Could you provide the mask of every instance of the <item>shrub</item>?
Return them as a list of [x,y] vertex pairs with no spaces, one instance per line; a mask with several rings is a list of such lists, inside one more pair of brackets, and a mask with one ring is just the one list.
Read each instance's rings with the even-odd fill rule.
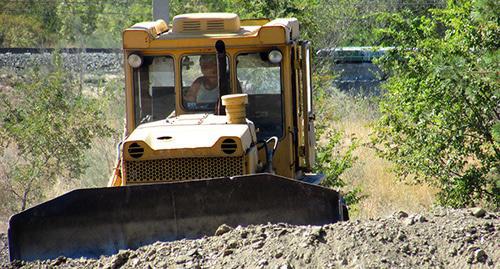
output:
[[498,139],[494,139],[500,118],[499,99],[500,88],[498,84],[500,28],[498,24],[499,1],[489,0],[481,1],[449,1],[448,8],[431,10],[427,16],[415,17],[410,13],[392,14],[389,27],[381,31],[384,40],[391,40],[392,45],[396,42],[396,47],[383,61],[383,67],[392,75],[385,86],[387,93],[381,103],[382,118],[378,121],[376,143],[380,143],[382,155],[395,163],[399,175],[414,182],[430,182],[439,189],[438,203],[455,207],[471,206],[485,202],[497,207],[500,201],[499,194],[499,184],[500,151]]
[[58,177],[66,180],[77,179],[84,171],[84,152],[92,146],[91,140],[95,137],[110,136],[110,130],[105,124],[101,107],[102,103],[96,98],[90,97],[81,92],[75,79],[69,74],[62,71],[61,64],[56,61],[55,69],[50,71],[44,71],[36,69],[28,75],[24,77],[25,81],[17,83],[11,90],[0,93],[0,145],[2,157],[6,162],[3,173],[4,183],[12,195],[16,198],[17,210],[24,210],[27,206],[40,201],[43,197],[44,191],[52,185]]

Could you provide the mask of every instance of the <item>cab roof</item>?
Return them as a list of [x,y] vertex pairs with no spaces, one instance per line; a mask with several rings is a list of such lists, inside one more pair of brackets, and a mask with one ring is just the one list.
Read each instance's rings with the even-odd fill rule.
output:
[[299,35],[299,23],[297,19],[293,18],[285,18],[270,20],[266,19],[246,20],[240,20],[239,16],[233,13],[193,13],[174,16],[173,23],[170,27],[162,20],[151,22],[145,22],[136,24],[124,31],[123,36],[123,46],[125,49],[132,48],[149,48],[170,47],[188,47],[189,44],[193,45],[204,46],[206,42],[208,46],[212,46],[213,40],[223,39],[232,40],[241,45],[248,43],[249,45],[256,44],[264,45],[267,44],[288,44],[298,39]]

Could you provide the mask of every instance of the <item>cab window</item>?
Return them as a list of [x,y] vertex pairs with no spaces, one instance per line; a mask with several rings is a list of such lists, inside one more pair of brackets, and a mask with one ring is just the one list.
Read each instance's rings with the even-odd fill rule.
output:
[[133,69],[134,97],[134,105],[136,126],[142,123],[156,120],[160,120],[165,118],[175,111],[175,88],[174,61],[172,57],[168,56],[144,56],[142,66]]
[[[219,98],[218,73],[216,54],[201,54],[197,55],[190,55],[182,57],[181,61],[182,95],[183,106],[186,110],[195,111],[213,111]],[[227,58],[226,59],[227,66],[229,67],[229,62]]]
[[257,135],[259,140],[268,138],[272,136],[283,137],[282,97],[281,76],[281,63],[270,63],[267,52],[260,53],[252,53],[240,54],[237,58],[237,77],[240,84],[242,92],[248,94],[249,102],[247,109],[247,116],[255,125],[258,130]]

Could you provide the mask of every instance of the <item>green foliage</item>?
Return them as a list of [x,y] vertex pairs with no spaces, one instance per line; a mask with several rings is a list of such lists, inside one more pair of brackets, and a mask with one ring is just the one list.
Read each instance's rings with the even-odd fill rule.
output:
[[[313,75],[314,89],[314,97],[316,113],[316,119],[315,128],[317,145],[316,148],[316,162],[314,170],[318,173],[322,173],[325,177],[321,184],[327,187],[338,189],[346,187],[347,183],[341,178],[342,174],[352,167],[359,157],[352,155],[358,146],[356,137],[346,137],[344,133],[333,127],[332,123],[339,120],[336,116],[335,108],[331,106],[331,94],[325,89],[331,89],[331,74],[325,69],[320,69]],[[349,206],[355,206],[364,197],[361,193],[360,188],[344,192],[344,198]]]
[[69,74],[62,71],[61,66],[56,56],[56,65],[54,70],[46,71],[36,69],[27,76],[28,80],[16,84],[11,90],[1,93],[0,100],[0,134],[2,138],[0,146],[3,159],[8,162],[5,173],[9,191],[18,199],[20,205],[17,209],[24,210],[28,205],[40,201],[46,188],[53,184],[58,177],[67,180],[78,179],[86,167],[84,163],[85,153],[92,145],[92,138],[97,137],[102,137],[110,135],[110,130],[105,124],[102,109],[102,102],[79,91],[78,83]]
[[315,130],[319,131],[320,139],[325,139],[326,141],[324,145],[321,144],[317,146],[316,166],[315,170],[324,174],[325,178],[322,185],[334,188],[340,188],[345,187],[346,184],[340,177],[346,170],[352,167],[357,158],[358,157],[353,156],[353,152],[357,146],[356,142],[351,143],[343,153],[340,149],[340,144],[342,140],[342,133],[333,129],[324,126],[320,126]]
[[256,0],[252,1],[237,0],[233,1],[230,10],[240,15],[243,19],[260,18],[271,18],[269,19],[288,17],[294,17],[298,19],[302,28],[301,33],[303,39],[310,40],[315,40],[315,36],[319,33],[319,21],[315,20],[315,16],[320,10],[320,0]]
[[[445,0],[418,0],[407,2],[391,0],[279,0],[189,0],[185,1],[173,0],[169,1],[170,19],[177,14],[196,12],[233,12],[239,14],[242,19],[292,17],[299,19],[302,37],[313,42],[318,47],[379,45],[380,41],[373,30],[386,25],[386,19],[377,16],[380,12],[395,11],[408,7],[416,17],[426,13],[427,8],[441,5]],[[8,1],[0,2],[0,10],[5,10],[0,16],[7,24],[0,24],[0,42],[5,35],[15,37],[8,33],[18,33],[14,40],[7,38],[3,40],[4,46],[53,46],[120,47],[122,30],[138,22],[152,21],[151,0],[139,0],[133,1],[119,0],[115,1],[109,0],[98,1],[60,0],[46,1],[24,0],[22,1]],[[8,19],[14,17],[15,23]],[[14,28],[21,30],[13,32]]]
[[126,28],[131,26],[136,23],[152,20],[151,9],[151,0],[139,0],[134,2],[124,1],[103,1],[102,7],[103,8],[97,11],[98,16],[95,22],[95,29],[85,37],[84,45],[91,47],[121,47],[122,31]]
[[57,3],[52,1],[48,2],[44,1],[42,2],[34,0],[28,0],[24,1],[0,1],[0,46],[5,47],[31,47],[44,46],[50,44],[55,37],[58,30],[59,24],[55,11],[55,7]]
[[352,216],[359,213],[359,207],[360,207],[359,203],[363,200],[369,197],[368,195],[364,194],[362,189],[359,187],[355,187],[355,188],[348,192],[343,194],[343,197],[346,204],[349,208],[349,212],[350,216]]
[[118,142],[122,140],[124,124],[125,106],[116,104],[125,104],[125,99],[124,80],[122,76],[110,79],[103,78],[97,84],[97,93],[102,104],[101,109],[106,117],[106,125],[113,130],[112,136],[95,137],[92,141],[92,148],[86,152],[85,166],[88,167],[80,178],[80,185],[86,187],[101,187],[107,184],[110,176],[110,172],[114,167],[117,155],[117,150],[116,146]]
[[66,1],[61,1],[57,7],[57,12],[61,22],[60,35],[63,39],[74,43],[83,42],[83,38],[91,35],[96,30],[97,20],[99,13],[104,7],[104,3],[97,1],[92,3],[92,5],[82,5],[80,0],[64,0]]
[[40,22],[30,17],[24,16],[0,15],[0,47],[7,47],[11,46],[18,47],[27,47],[36,46],[43,41],[40,36],[36,34],[37,29],[40,29],[41,25]]
[[381,39],[397,47],[382,62],[391,77],[385,87],[388,92],[381,103],[382,117],[378,124],[376,142],[382,145],[381,153],[396,164],[398,174],[415,182],[425,181],[437,186],[439,190],[438,199],[441,204],[457,207],[469,206],[487,202],[496,207],[500,206],[499,183],[500,151],[498,138],[498,123],[500,119],[498,74],[500,59],[498,48],[500,44],[500,28],[498,23],[499,3],[493,0],[479,1],[450,1],[448,8],[430,10],[428,15],[417,17],[410,11],[390,15],[389,26],[379,32]]
[[305,39],[314,40],[319,30],[319,22],[315,19],[315,15],[320,11],[320,0],[284,0],[279,1],[275,0],[254,0],[250,1],[240,0],[226,0],[222,1],[208,0],[202,1],[198,0],[184,1],[170,1],[170,9],[172,16],[184,13],[203,12],[231,12],[239,15],[243,19],[270,18],[270,19],[288,17],[294,17],[298,19],[302,28],[302,35]]

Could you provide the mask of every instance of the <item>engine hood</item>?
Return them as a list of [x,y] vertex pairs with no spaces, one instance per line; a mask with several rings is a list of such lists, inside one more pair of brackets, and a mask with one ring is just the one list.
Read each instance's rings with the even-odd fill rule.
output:
[[[241,156],[256,140],[255,129],[253,124],[250,120],[245,124],[227,124],[225,116],[218,116],[210,114],[188,114],[174,117],[170,117],[165,120],[157,121],[140,125],[130,135],[125,141],[123,145],[124,149],[124,159],[129,160],[171,158],[205,157]],[[236,150],[230,154],[221,150],[225,143],[232,140],[236,145]],[[143,148],[143,154],[139,157],[133,157],[141,154],[129,154],[136,151],[135,147],[139,153]]]

